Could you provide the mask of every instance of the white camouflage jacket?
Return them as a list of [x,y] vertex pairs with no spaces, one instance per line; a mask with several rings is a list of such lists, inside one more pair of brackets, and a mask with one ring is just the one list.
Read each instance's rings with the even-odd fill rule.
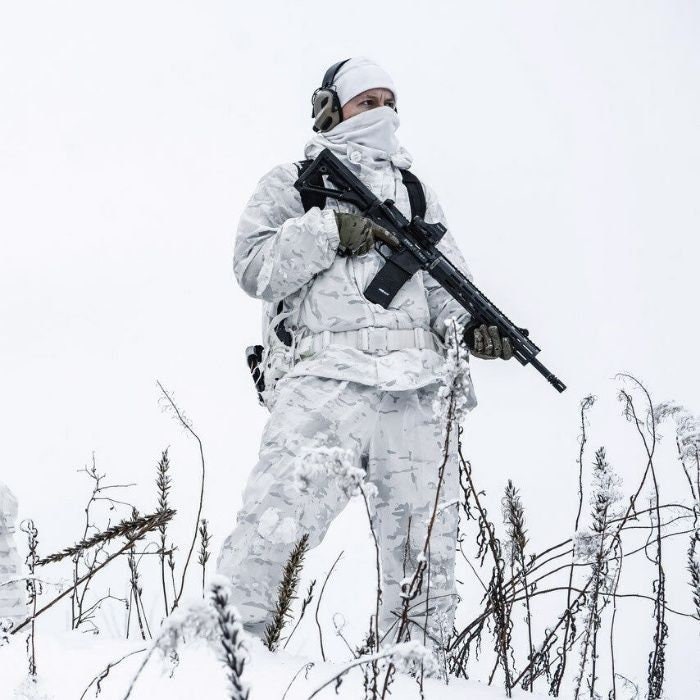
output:
[[[470,315],[426,273],[418,271],[400,290],[387,309],[368,301],[362,294],[384,262],[375,249],[362,256],[337,256],[339,238],[334,211],[356,211],[354,206],[328,199],[324,210],[314,206],[305,214],[299,194],[293,185],[299,174],[294,162],[279,165],[263,176],[241,215],[235,244],[234,273],[245,293],[264,301],[263,342],[268,351],[264,359],[267,390],[265,400],[269,408],[274,402],[274,377],[312,375],[356,382],[388,390],[412,390],[435,382],[444,361],[441,353],[428,349],[409,348],[385,353],[373,353],[333,344],[304,359],[277,339],[273,329],[281,317],[297,342],[309,334],[370,328],[404,329],[423,328],[443,338],[445,320],[454,315],[466,324]],[[352,144],[334,145],[318,133],[305,145],[305,158],[313,158],[328,146],[381,200],[391,198],[405,217],[410,218],[409,198],[398,168],[409,168],[413,159],[403,147],[388,160],[385,153]],[[464,259],[448,229],[438,248],[471,279]],[[423,183],[427,205],[425,221],[448,224],[433,190]],[[472,406],[477,403],[471,385],[468,398]],[[277,315],[279,302],[283,302],[282,316]]]

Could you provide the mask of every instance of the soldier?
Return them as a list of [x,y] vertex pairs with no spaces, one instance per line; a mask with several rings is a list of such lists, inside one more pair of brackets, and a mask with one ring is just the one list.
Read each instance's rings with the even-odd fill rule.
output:
[[[328,199],[323,207],[302,200],[293,185],[302,166],[291,162],[275,167],[260,180],[241,217],[235,245],[234,268],[236,278],[246,293],[264,301],[265,367],[264,401],[272,411],[264,430],[258,461],[249,478],[235,528],[223,544],[217,568],[231,579],[247,629],[261,636],[270,616],[284,565],[295,542],[306,532],[312,546],[317,545],[350,496],[332,469],[313,495],[299,490],[297,478],[300,462],[313,458],[314,451],[329,460],[337,459],[337,448],[349,451],[355,466],[362,466],[378,491],[374,501],[373,526],[381,547],[382,603],[379,635],[393,642],[402,603],[400,581],[412,573],[425,541],[427,520],[433,509],[445,418],[433,414],[438,374],[444,362],[443,341],[446,319],[456,316],[465,324],[470,315],[425,273],[418,272],[400,289],[387,309],[368,301],[362,294],[382,265],[376,225],[354,212],[351,205]],[[428,223],[447,222],[434,191],[409,173],[412,157],[398,142],[397,90],[389,74],[368,58],[355,57],[331,66],[312,99],[315,133],[305,146],[305,158],[312,159],[327,147],[382,200],[390,198],[407,218],[420,213]],[[445,634],[451,632],[456,602],[454,571],[458,513],[455,506],[440,509],[430,544],[430,591],[428,632],[435,643],[444,643]],[[511,358],[510,343],[493,328],[480,327],[469,340],[474,355],[486,358]],[[458,469],[455,450],[449,452],[440,499],[447,505],[458,497]],[[449,230],[438,246],[471,279],[465,262]],[[412,621],[425,627],[425,599],[412,601]],[[468,381],[468,408],[477,404]]]

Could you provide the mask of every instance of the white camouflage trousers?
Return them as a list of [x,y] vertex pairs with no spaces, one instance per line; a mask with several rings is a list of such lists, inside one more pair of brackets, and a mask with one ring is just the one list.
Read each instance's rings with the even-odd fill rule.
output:
[[[294,477],[300,455],[313,444],[350,448],[357,457],[357,467],[364,466],[378,493],[373,499],[373,528],[379,541],[382,582],[382,606],[380,616],[380,635],[393,643],[402,607],[401,580],[412,576],[425,544],[428,521],[434,509],[440,464],[444,461],[443,430],[445,419],[436,419],[432,413],[437,383],[415,390],[394,392],[352,382],[313,376],[289,376],[280,381],[277,398],[262,437],[259,459],[249,478],[234,531],[226,538],[218,559],[218,572],[232,579],[235,602],[249,631],[261,634],[272,614],[284,566],[295,543],[306,532],[312,547],[321,542],[332,520],[345,506],[349,498],[331,476],[322,487],[322,497],[301,492]],[[457,599],[454,572],[458,517],[457,502],[459,486],[456,434],[453,429],[439,497],[438,514],[430,537],[427,568],[421,594],[411,601],[410,622],[426,629],[426,595],[428,602],[427,632],[434,641],[442,642],[451,631]],[[422,639],[422,632],[411,629],[412,638]]]

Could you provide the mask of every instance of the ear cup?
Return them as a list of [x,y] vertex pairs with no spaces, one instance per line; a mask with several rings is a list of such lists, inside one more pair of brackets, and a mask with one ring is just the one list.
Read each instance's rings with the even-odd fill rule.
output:
[[342,115],[340,102],[336,92],[332,89],[333,82],[338,71],[349,59],[345,59],[334,64],[328,69],[324,75],[321,87],[316,90],[312,97],[312,116],[314,120],[313,131],[328,131],[337,125],[342,120]]
[[337,95],[334,90],[327,88],[319,88],[314,94],[312,101],[312,115],[314,119],[313,130],[322,132],[330,130],[338,124],[341,120],[341,109]]

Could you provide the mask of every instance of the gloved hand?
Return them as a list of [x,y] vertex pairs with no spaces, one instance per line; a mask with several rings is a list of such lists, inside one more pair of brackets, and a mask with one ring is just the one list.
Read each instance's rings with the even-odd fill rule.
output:
[[505,360],[511,359],[513,355],[512,348],[509,338],[500,336],[497,326],[487,326],[484,324],[465,331],[465,341],[470,350],[470,353],[476,357],[483,359],[493,359],[500,357]]
[[346,212],[335,212],[336,220],[340,237],[339,252],[348,255],[363,255],[370,251],[374,243],[375,238],[383,240],[390,234],[370,220],[360,215]]

